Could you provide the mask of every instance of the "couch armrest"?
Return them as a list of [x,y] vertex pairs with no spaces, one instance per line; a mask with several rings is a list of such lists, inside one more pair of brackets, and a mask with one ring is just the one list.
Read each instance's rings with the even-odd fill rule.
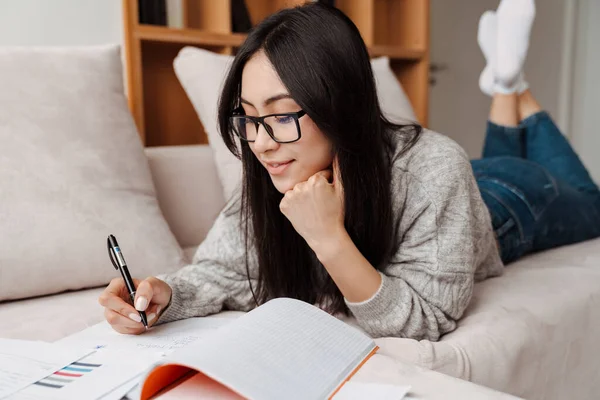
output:
[[157,194],[159,205],[170,227],[181,247],[186,248],[199,245],[205,237],[217,216],[225,204],[222,187],[218,177],[212,151],[208,145],[181,146],[149,147],[145,149]]

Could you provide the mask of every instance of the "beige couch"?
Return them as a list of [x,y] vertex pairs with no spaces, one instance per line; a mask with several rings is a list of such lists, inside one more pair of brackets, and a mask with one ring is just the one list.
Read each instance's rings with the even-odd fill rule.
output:
[[[507,267],[505,275],[476,285],[473,301],[457,329],[437,343],[394,338],[376,339],[382,353],[505,392],[532,399],[585,399],[600,398],[600,323],[600,239],[535,255]],[[205,235],[224,202],[211,151],[206,145],[146,149],[161,208],[172,230],[189,258]],[[0,337],[52,341],[83,329],[102,320],[102,309],[96,302],[102,287],[32,299],[0,303]]]

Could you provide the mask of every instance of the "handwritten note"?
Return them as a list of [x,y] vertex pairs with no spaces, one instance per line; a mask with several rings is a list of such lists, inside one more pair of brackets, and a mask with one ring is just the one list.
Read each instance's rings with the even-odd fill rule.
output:
[[154,327],[139,335],[131,335],[121,334],[113,330],[107,322],[100,323],[80,332],[60,340],[56,343],[72,346],[95,348],[105,348],[113,350],[120,349],[137,352],[148,353],[156,353],[164,355],[171,353],[175,349],[186,347],[195,342],[199,339],[213,333],[219,328],[229,323],[232,318],[192,318]]

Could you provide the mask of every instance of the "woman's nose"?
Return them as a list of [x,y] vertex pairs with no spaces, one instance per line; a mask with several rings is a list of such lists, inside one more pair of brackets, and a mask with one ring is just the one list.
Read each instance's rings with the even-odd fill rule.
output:
[[258,129],[256,138],[254,143],[254,147],[255,151],[260,152],[264,152],[268,150],[273,150],[279,147],[279,143],[273,140],[273,139],[268,133],[265,128],[261,123]]

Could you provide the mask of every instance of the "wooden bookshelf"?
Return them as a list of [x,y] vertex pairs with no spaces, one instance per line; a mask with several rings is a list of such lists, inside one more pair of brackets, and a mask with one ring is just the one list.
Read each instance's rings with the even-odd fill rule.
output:
[[[140,24],[138,20],[138,0],[122,0],[123,6],[127,84],[129,105],[143,141],[148,146],[179,145],[208,143],[203,127],[191,103],[177,79],[173,69],[173,60],[184,46],[195,46],[223,54],[234,54],[247,35],[231,32],[230,0],[183,0],[184,29],[177,29],[161,26]],[[429,0],[336,0],[335,5],[351,18],[359,29],[372,57],[387,56],[391,59],[391,66],[406,92],[421,123],[426,126],[428,117],[429,63]],[[267,16],[283,8],[303,4],[306,0],[245,0],[254,26]]]

